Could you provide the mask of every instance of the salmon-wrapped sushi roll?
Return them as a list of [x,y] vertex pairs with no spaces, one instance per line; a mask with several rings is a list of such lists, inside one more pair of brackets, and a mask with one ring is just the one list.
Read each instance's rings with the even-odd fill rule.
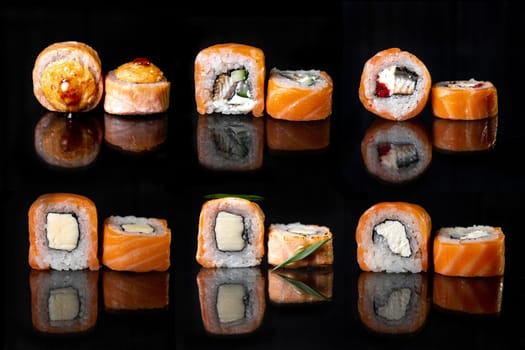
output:
[[326,119],[332,112],[332,101],[333,83],[331,78],[327,72],[318,70],[281,70],[274,67],[270,72],[267,89],[266,100],[266,111],[272,118],[294,121],[306,121]]
[[107,113],[119,115],[137,115],[152,114],[166,112],[169,107],[170,97],[170,90],[171,84],[166,77],[160,68],[154,64],[147,58],[137,58],[132,61],[123,64],[108,73],[105,78],[105,86],[104,109]]
[[265,253],[264,236],[264,224],[265,216],[261,208],[258,204],[247,199],[236,197],[225,197],[206,201],[202,206],[199,219],[199,226],[196,259],[201,266],[209,268],[220,267],[250,267],[259,265]]
[[446,81],[439,82],[434,85],[431,90],[431,97],[432,111],[434,116],[446,119],[461,120],[477,120],[495,116],[498,114],[498,99],[496,87],[489,81],[479,81],[475,79],[468,80]]
[[194,76],[196,107],[200,115],[215,113],[228,114],[251,114],[255,117],[263,116],[265,105],[265,85],[266,73],[264,52],[259,48],[249,45],[237,43],[219,43],[203,49],[196,56],[194,64]]
[[98,53],[90,46],[82,42],[74,41],[65,41],[52,44],[40,52],[35,61],[32,73],[34,95],[42,106],[51,111],[62,112],[84,112],[94,109],[102,98],[104,90],[104,82],[100,59]]
[[433,255],[434,271],[440,274],[450,276],[473,277],[477,277],[500,276],[504,274],[505,262],[505,236],[501,228],[483,225],[474,225],[467,227],[447,227],[439,229],[436,234],[433,243]]
[[333,293],[333,282],[334,274],[331,266],[312,269],[283,269],[276,271],[268,270],[268,293],[270,301],[276,304],[288,304],[317,303],[331,300]]
[[481,152],[488,151],[494,148],[497,140],[498,122],[498,116],[475,120],[453,120],[434,117],[432,124],[432,139],[435,149],[444,153],[451,152],[449,153],[463,152],[467,153],[472,152]]
[[376,272],[392,272],[396,273],[407,272],[417,273],[427,271],[429,262],[429,245],[431,230],[431,218],[427,211],[421,206],[417,204],[404,202],[380,202],[370,207],[361,215],[356,230],[357,252],[357,260],[361,270]]
[[333,264],[334,254],[333,255],[332,233],[328,227],[317,225],[308,225],[297,222],[288,224],[270,224],[268,231],[268,263],[275,266],[279,265],[295,255],[298,251],[307,247],[325,240],[329,240],[315,251],[303,259],[297,261],[291,262],[286,265],[287,268],[293,268],[309,266],[325,266]]
[[362,73],[359,88],[359,97],[361,102],[366,109],[376,115],[383,118],[396,121],[405,120],[415,117],[423,110],[427,103],[431,88],[431,76],[424,63],[412,53],[396,48],[390,48],[378,52],[365,63]]
[[98,270],[100,266],[98,256],[98,220],[96,206],[92,200],[82,195],[70,193],[49,193],[39,196],[31,205],[28,213],[29,237],[29,264],[33,269],[44,270],[50,269],[57,270],[80,270],[85,269]]
[[158,218],[152,218],[129,216],[111,216],[105,219],[103,225],[102,263],[107,267],[113,270],[122,271],[144,272],[153,271],[166,271],[170,266],[170,256],[171,230],[168,226],[167,220]]

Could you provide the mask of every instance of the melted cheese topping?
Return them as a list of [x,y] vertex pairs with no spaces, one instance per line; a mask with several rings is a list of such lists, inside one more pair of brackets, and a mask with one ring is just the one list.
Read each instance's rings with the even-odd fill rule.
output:
[[118,79],[121,80],[133,83],[154,83],[166,80],[163,73],[157,66],[145,59],[139,59],[123,64],[115,70],[115,74]]

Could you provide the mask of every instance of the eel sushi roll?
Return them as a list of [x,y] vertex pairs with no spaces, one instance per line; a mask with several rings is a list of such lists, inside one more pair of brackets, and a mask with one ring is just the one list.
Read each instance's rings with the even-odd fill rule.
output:
[[331,300],[333,293],[333,280],[334,276],[332,266],[312,269],[281,269],[276,271],[268,270],[268,292],[269,298],[272,303],[281,305],[286,304],[303,304],[325,302]]
[[414,180],[422,175],[428,168],[432,159],[432,144],[428,130],[422,122],[418,120],[395,121],[380,119],[376,119],[368,128],[361,142],[361,154],[367,171],[373,176],[381,181],[389,183],[399,184]]
[[100,266],[98,256],[98,222],[96,206],[92,200],[82,195],[70,193],[50,193],[39,196],[31,205],[28,212],[29,240],[29,252],[28,257],[31,268],[39,270],[80,270],[85,269],[98,270]]
[[405,202],[380,202],[369,207],[360,217],[356,230],[357,252],[357,261],[362,271],[397,273],[411,272],[416,273],[427,271],[429,262],[429,247],[431,231],[431,217],[425,209],[417,204]]
[[265,105],[265,86],[266,72],[264,52],[259,48],[249,45],[238,43],[219,43],[203,49],[197,54],[194,63],[194,82],[196,106],[198,113],[202,115],[214,113],[227,114],[251,114],[255,117],[263,116]]
[[432,84],[430,74],[424,63],[412,53],[396,48],[390,48],[378,52],[365,63],[362,73],[359,88],[359,97],[362,104],[367,110],[381,118],[398,121],[410,119],[420,114],[427,104]]
[[432,295],[433,305],[440,310],[456,313],[475,315],[499,315],[501,311],[503,292],[503,276],[482,277],[476,278],[467,277],[445,276],[435,272],[433,282],[433,291]]
[[434,272],[447,276],[470,277],[478,277],[501,276],[504,274],[505,262],[505,236],[501,228],[497,227],[482,225],[475,225],[466,227],[446,227],[442,228],[437,231],[433,241],[433,256]]
[[49,111],[64,112],[84,112],[94,109],[99,103],[102,98],[104,90],[104,82],[101,61],[97,52],[90,46],[82,42],[74,41],[65,41],[51,44],[42,50],[36,58],[32,72],[33,90],[35,96],[39,103]]
[[224,267],[250,267],[259,265],[265,253],[264,230],[265,215],[258,204],[247,199],[236,197],[225,197],[206,201],[202,206],[199,219],[198,239],[196,257],[197,262],[202,266],[207,268]]
[[275,266],[279,265],[292,257],[300,250],[321,242],[327,241],[305,258],[287,264],[286,268],[294,268],[312,266],[328,266],[333,264],[334,257],[332,239],[333,235],[329,228],[325,226],[306,224],[297,222],[288,224],[270,224],[268,231],[268,239],[267,243],[268,249],[267,259],[269,264]]
[[331,121],[329,117],[321,120],[311,121],[295,121],[281,120],[267,117],[265,126],[266,134],[266,144],[269,150],[273,152],[312,152],[323,151],[329,148],[330,143]]
[[446,81],[439,82],[433,85],[431,91],[431,102],[433,115],[440,118],[456,120],[477,120],[496,116],[498,113],[498,97],[496,87],[489,81],[479,81],[475,79],[468,80]]
[[35,126],[34,135],[34,144],[37,155],[48,164],[55,167],[72,169],[88,167],[95,162],[100,152],[103,136],[103,129],[101,124],[95,116],[89,113],[85,115],[72,115],[55,112],[48,112],[43,115]]
[[154,310],[162,310],[167,308],[169,304],[169,273],[166,271],[154,271],[138,273],[125,271],[116,271],[105,269],[102,274],[102,287],[104,306],[105,310],[111,312],[141,311]]
[[160,68],[154,64],[147,58],[137,58],[132,61],[122,64],[115,69],[108,72],[105,78],[105,85],[104,108],[105,112],[118,115],[146,115],[166,112],[169,108],[171,83],[168,80]]
[[284,70],[272,68],[268,79],[266,99],[266,111],[272,118],[294,121],[305,121],[320,120],[328,118],[332,113],[332,104],[333,82],[331,77],[327,72],[318,70]]
[[358,311],[361,322],[368,330],[378,334],[395,336],[412,335],[422,330],[426,323],[430,310],[431,303],[429,298],[428,277],[426,273],[408,273],[396,274],[369,272],[361,272],[358,278]]
[[171,230],[168,226],[167,220],[159,218],[152,218],[129,216],[110,216],[105,219],[103,225],[102,260],[102,264],[110,269],[118,271],[146,272],[153,271],[166,271],[170,266],[170,256]]
[[60,335],[85,333],[92,330],[96,325],[98,314],[98,277],[99,271],[91,271],[87,270],[77,271],[31,270],[29,277],[31,296],[31,312],[33,328],[40,333]]
[[264,120],[261,118],[254,118],[244,115],[229,116],[228,118],[223,118],[219,115],[213,114],[199,116],[197,127],[197,150],[199,163],[204,167],[211,170],[220,171],[253,171],[261,168],[263,163],[264,149]]
[[433,145],[436,150],[446,153],[471,153],[488,151],[494,148],[496,143],[498,127],[498,116],[474,120],[451,120],[434,117],[432,124],[432,135]]
[[265,279],[258,267],[248,267],[235,269],[221,268],[215,269],[201,268],[196,277],[197,281],[202,322],[207,333],[214,335],[226,336],[243,335],[255,332],[261,326],[266,308]]

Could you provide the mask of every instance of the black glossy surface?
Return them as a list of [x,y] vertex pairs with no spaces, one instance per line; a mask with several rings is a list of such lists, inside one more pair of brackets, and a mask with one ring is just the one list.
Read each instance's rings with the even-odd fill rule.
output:
[[[218,5],[204,10],[195,4],[173,9],[157,7],[148,14],[142,7],[94,7],[83,10],[58,7],[2,8],[2,60],[4,83],[4,116],[0,118],[2,221],[4,349],[91,349],[95,348],[213,349],[357,348],[452,349],[524,348],[525,342],[520,320],[525,310],[523,286],[525,278],[521,256],[524,177],[520,168],[523,148],[522,86],[520,54],[525,36],[523,11],[513,2],[344,2],[299,9],[267,3],[255,15],[238,7],[228,12]],[[42,192],[80,192],[96,202],[100,222],[109,214],[166,217],[173,232],[172,263],[169,272],[169,306],[154,312],[110,312],[104,307],[102,269],[97,284],[98,297],[96,326],[87,334],[58,337],[38,333],[33,327],[29,278],[27,212],[30,205]],[[421,204],[431,214],[433,228],[481,224],[501,226],[506,234],[506,265],[500,314],[486,317],[448,313],[432,305],[433,271],[428,272],[428,299],[430,310],[418,333],[395,337],[369,332],[360,319],[358,308],[358,280],[361,274],[356,261],[355,227],[362,212],[378,201],[402,200]],[[265,197],[261,204],[268,223],[297,221],[329,226],[334,234],[333,300],[315,304],[279,305],[271,302],[266,289],[264,314],[259,329],[243,336],[216,336],[205,333],[196,277],[201,267],[194,261],[199,211],[206,194],[220,192],[258,194]],[[264,49],[268,67],[325,69],[334,79],[333,113],[329,120],[329,146],[303,152],[285,152],[268,149],[265,128],[261,166],[247,171],[205,169],[198,159],[198,118],[193,99],[193,59],[200,49],[223,40],[245,42]],[[166,139],[152,151],[141,155],[125,152],[103,140],[96,160],[84,169],[63,169],[50,166],[37,155],[34,145],[35,127],[45,112],[32,93],[31,70],[37,54],[50,43],[71,39],[87,42],[99,52],[104,72],[138,56],[147,56],[158,65],[173,84]],[[366,171],[360,151],[360,141],[376,117],[364,110],[357,95],[363,63],[379,50],[396,46],[416,54],[427,66],[434,81],[475,78],[492,81],[498,89],[499,113],[495,146],[488,151],[468,155],[433,150],[430,166],[418,179],[397,186],[379,181]],[[433,121],[429,104],[417,118],[432,132]],[[100,105],[93,113],[104,126],[104,113]],[[259,267],[267,284],[267,264]],[[267,115],[261,121],[267,127]]]

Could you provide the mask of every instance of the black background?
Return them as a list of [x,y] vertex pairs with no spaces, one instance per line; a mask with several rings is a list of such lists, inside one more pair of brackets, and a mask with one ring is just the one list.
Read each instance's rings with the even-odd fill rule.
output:
[[[198,3],[161,5],[152,2],[119,6],[106,4],[75,9],[58,3],[37,7],[3,7],[1,14],[1,40],[5,113],[0,119],[1,143],[0,189],[3,203],[1,223],[4,282],[4,349],[90,348],[220,349],[225,348],[282,349],[353,348],[454,349],[525,348],[525,338],[518,321],[525,310],[522,286],[525,278],[521,256],[523,171],[523,84],[521,54],[525,40],[524,17],[519,5],[509,1],[482,2],[422,1],[392,2],[362,1],[325,2],[292,6],[278,2],[216,4],[211,6]],[[88,334],[64,338],[43,336],[32,329],[29,282],[27,212],[31,203],[41,194],[51,192],[74,192],[88,196],[96,203],[100,222],[108,215],[129,215],[167,218],[173,233],[168,309],[157,313],[116,315],[105,312],[100,298],[96,328]],[[357,279],[360,273],[356,260],[355,228],[360,215],[375,202],[401,200],[422,204],[431,215],[433,228],[481,224],[501,226],[506,234],[506,263],[502,309],[499,317],[485,318],[446,314],[432,307],[424,328],[414,336],[390,338],[370,333],[361,324],[357,310]],[[268,302],[261,327],[255,333],[240,337],[219,337],[206,334],[202,324],[196,279],[199,266],[195,260],[198,215],[206,194],[220,192],[257,194],[265,197],[261,204],[268,223],[297,221],[329,226],[334,234],[334,300],[317,305],[279,306]],[[197,115],[193,95],[193,60],[199,50],[216,42],[244,42],[261,48],[265,53],[267,67],[326,70],[334,80],[333,109],[329,149],[318,153],[276,154],[265,149],[262,169],[250,172],[215,172],[203,168],[197,160],[196,135]],[[144,155],[127,155],[104,144],[94,166],[77,171],[51,168],[37,157],[33,146],[34,126],[45,112],[32,93],[31,71],[37,54],[51,43],[66,40],[84,41],[98,51],[105,72],[136,57],[149,57],[172,82],[167,140],[158,151]],[[499,115],[496,146],[491,151],[472,155],[442,153],[434,150],[430,168],[419,178],[402,186],[381,183],[367,173],[358,147],[366,129],[377,118],[362,108],[357,95],[363,63],[379,50],[397,46],[418,56],[428,68],[434,81],[476,78],[492,81],[498,89]],[[430,129],[433,121],[429,104],[418,117]],[[102,121],[103,111],[100,104],[95,111]]]

